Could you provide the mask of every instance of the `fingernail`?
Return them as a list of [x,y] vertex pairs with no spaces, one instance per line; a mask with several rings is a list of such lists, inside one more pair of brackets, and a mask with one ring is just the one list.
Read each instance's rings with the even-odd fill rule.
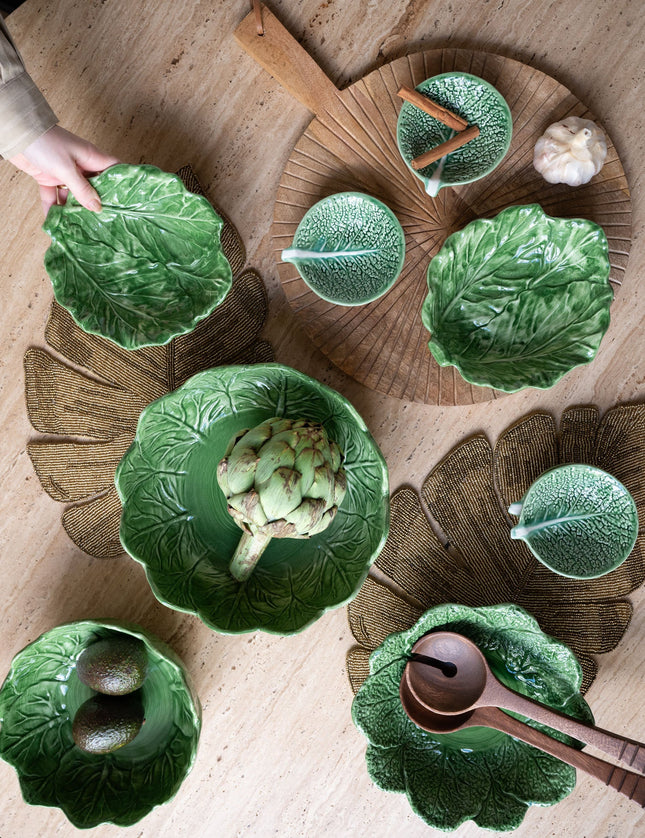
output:
[[91,199],[88,203],[88,209],[89,209],[94,212],[100,212],[102,208],[101,205],[100,201],[96,199]]

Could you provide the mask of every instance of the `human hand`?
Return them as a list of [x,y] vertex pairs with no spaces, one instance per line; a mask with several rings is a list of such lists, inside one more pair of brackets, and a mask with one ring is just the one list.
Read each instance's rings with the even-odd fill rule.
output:
[[98,212],[101,208],[99,196],[89,182],[87,176],[98,173],[110,166],[119,162],[117,158],[102,152],[89,142],[56,125],[32,143],[21,153],[9,159],[12,164],[35,179],[39,187],[43,211],[46,215],[50,207],[56,203],[64,202],[69,191],[87,209]]

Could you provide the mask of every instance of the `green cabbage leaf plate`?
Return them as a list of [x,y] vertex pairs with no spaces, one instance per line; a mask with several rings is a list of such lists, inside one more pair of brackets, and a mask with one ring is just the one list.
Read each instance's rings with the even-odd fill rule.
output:
[[466,381],[511,393],[527,387],[549,388],[574,367],[591,362],[609,325],[613,292],[609,282],[608,244],[602,228],[586,219],[560,219],[547,216],[538,205],[512,206],[491,219],[478,219],[449,237],[427,269],[428,294],[422,308],[422,322],[431,334],[429,348],[440,366],[454,365]]
[[71,194],[65,204],[51,207],[43,227],[53,240],[45,255],[45,266],[52,282],[57,301],[69,311],[78,325],[88,333],[100,335],[127,349],[168,343],[172,338],[189,332],[222,302],[232,285],[232,270],[221,249],[220,236],[223,222],[206,199],[187,190],[178,176],[164,172],[154,166],[118,164],[90,179],[102,201],[102,212],[94,213],[81,206]]
[[[576,770],[559,760],[502,732],[483,727],[469,728],[449,734],[432,734],[418,727],[405,713],[399,695],[399,684],[414,643],[429,631],[445,629],[463,634],[479,646],[497,678],[509,688],[585,722],[593,723],[592,714],[579,691],[583,674],[573,653],[563,644],[545,635],[528,612],[512,604],[477,608],[448,603],[430,609],[407,631],[392,634],[370,655],[370,673],[356,695],[352,707],[353,721],[368,739],[366,758],[368,771],[375,784],[384,790],[406,794],[413,811],[434,829],[452,830],[468,820],[492,830],[512,830],[520,824],[530,804],[551,805],[566,797],[575,786]],[[536,723],[523,719],[533,726],[578,747],[579,743]]]

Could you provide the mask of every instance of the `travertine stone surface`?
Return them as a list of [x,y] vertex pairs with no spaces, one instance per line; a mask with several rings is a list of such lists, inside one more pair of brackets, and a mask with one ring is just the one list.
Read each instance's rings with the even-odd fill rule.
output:
[[[645,21],[639,3],[628,0],[479,0],[271,1],[271,9],[341,89],[386,62],[412,51],[449,46],[496,52],[532,65],[563,83],[607,125],[625,169],[633,200],[633,244],[623,287],[612,308],[612,323],[593,364],[568,374],[552,391],[521,393],[470,407],[439,407],[408,403],[370,391],[333,367],[306,337],[282,292],[269,240],[274,198],[285,163],[311,116],[239,48],[231,33],[250,9],[247,0],[57,0],[28,0],[7,20],[31,71],[65,126],[129,162],[145,161],[172,171],[191,162],[206,191],[234,221],[247,246],[249,261],[264,276],[270,295],[270,320],[265,333],[280,359],[345,393],[361,413],[390,463],[392,489],[406,483],[418,488],[431,467],[463,437],[482,430],[493,440],[514,420],[539,407],[559,414],[566,405],[595,403],[601,408],[645,398],[642,277],[645,273],[645,129],[642,104],[645,60]],[[86,617],[115,617],[140,622],[176,648],[193,674],[204,706],[204,730],[195,768],[175,799],[129,830],[100,826],[91,835],[147,838],[278,835],[284,838],[426,836],[430,833],[401,796],[378,791],[368,780],[364,762],[365,743],[350,719],[351,692],[345,673],[345,653],[352,644],[344,609],[332,612],[298,637],[218,636],[195,619],[157,604],[138,565],[127,558],[102,562],[85,556],[69,541],[60,524],[61,507],[42,492],[24,449],[32,431],[25,415],[22,358],[27,347],[41,344],[52,292],[41,262],[47,245],[35,185],[5,162],[0,166],[0,288],[0,424],[2,428],[0,544],[3,566],[3,601],[0,616],[0,678],[5,674],[14,653],[54,624]],[[599,724],[645,740],[641,695],[645,653],[645,594],[633,594],[634,619],[618,649],[601,659],[599,674],[588,696]],[[645,829],[641,808],[582,776],[574,793],[557,807],[531,810],[516,835],[638,838]],[[0,837],[45,838],[78,834],[60,812],[24,805],[13,768],[1,763]],[[466,824],[455,835],[474,836],[480,831]]]

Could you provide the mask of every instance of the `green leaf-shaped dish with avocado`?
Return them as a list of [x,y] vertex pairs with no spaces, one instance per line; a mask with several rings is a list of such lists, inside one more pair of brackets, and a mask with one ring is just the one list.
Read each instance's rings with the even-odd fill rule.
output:
[[[55,627],[41,636],[16,655],[0,691],[0,756],[16,768],[24,800],[29,804],[59,807],[77,828],[89,828],[108,821],[122,827],[132,825],[175,794],[192,767],[195,758],[201,725],[200,705],[184,666],[171,649],[150,633],[137,626],[109,620],[85,620]],[[147,675],[136,695],[143,705],[145,721],[133,740],[110,753],[88,753],[75,743],[72,733],[74,719],[79,709],[93,696],[102,698],[77,677],[77,662],[85,650],[107,638],[120,638],[124,635],[138,639],[144,644],[148,659]],[[136,694],[109,699],[127,702]]]
[[57,301],[69,311],[79,326],[87,332],[108,338],[127,350],[168,343],[172,338],[189,332],[222,302],[232,285],[232,270],[221,249],[220,236],[223,222],[206,199],[187,190],[178,176],[164,172],[154,166],[118,164],[90,179],[102,201],[102,212],[94,213],[81,206],[71,194],[64,205],[50,207],[43,229],[50,235],[52,242],[45,255],[45,266],[52,282]]
[[[405,793],[414,812],[434,829],[453,830],[469,819],[481,827],[493,830],[511,830],[520,825],[530,804],[551,805],[566,797],[575,786],[577,771],[559,760],[508,735],[486,727],[474,727],[447,734],[432,734],[420,728],[407,716],[399,696],[400,681],[414,643],[426,633],[444,629],[465,635],[481,649],[495,675],[509,688],[584,722],[593,723],[592,714],[579,691],[583,675],[574,654],[563,644],[544,634],[533,617],[521,608],[511,604],[474,608],[459,604],[444,604],[428,610],[410,630],[389,635],[370,657],[370,673],[356,695],[352,708],[353,721],[369,740],[366,756],[368,772],[376,785],[384,790]],[[572,744],[581,744],[528,720],[524,721]]]
[[537,205],[512,206],[491,219],[477,219],[449,237],[429,265],[427,273],[428,294],[422,308],[422,321],[431,334],[430,351],[441,366],[454,365],[467,382],[512,393],[527,387],[549,388],[574,367],[591,362],[609,325],[613,293],[609,280],[608,244],[602,228],[589,220],[551,218]]

